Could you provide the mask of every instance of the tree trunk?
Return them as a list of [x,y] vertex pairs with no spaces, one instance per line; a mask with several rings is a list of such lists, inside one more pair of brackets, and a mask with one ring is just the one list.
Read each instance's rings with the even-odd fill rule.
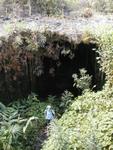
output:
[[29,17],[30,16],[32,15],[32,11],[31,0],[28,0],[29,13]]

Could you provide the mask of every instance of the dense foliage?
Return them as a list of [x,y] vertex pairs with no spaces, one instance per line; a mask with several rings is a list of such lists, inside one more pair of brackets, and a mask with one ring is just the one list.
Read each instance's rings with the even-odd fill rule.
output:
[[46,143],[43,148],[43,150],[65,150],[63,149],[72,150],[76,150],[74,149],[80,150],[84,149],[85,150],[93,150],[98,149],[96,150],[106,149],[104,150],[112,149],[113,142],[112,137],[113,139],[112,131],[113,125],[112,116],[113,112],[112,107],[113,103],[112,99],[113,89],[107,89],[96,93],[88,91],[83,94],[83,95],[76,98],[74,103],[70,107],[68,112],[65,112],[65,113],[59,121],[52,125],[51,130],[50,137],[48,141]]
[[48,146],[50,150],[65,150],[63,149],[72,150],[103,150],[101,149],[107,150],[111,150],[113,147],[113,133],[112,135],[113,123],[112,117],[113,111],[113,97],[112,99],[113,93],[113,82],[112,78],[113,61],[112,57],[113,57],[113,41],[112,35],[113,37],[113,31],[111,27],[104,27],[103,29],[101,25],[101,28],[97,29],[89,34],[88,37],[89,42],[93,36],[95,42],[98,44],[98,48],[97,52],[99,53],[99,57],[97,59],[101,67],[100,69],[101,71],[106,73],[106,82],[105,86],[102,91],[94,92],[93,92],[89,90],[85,90],[82,96],[75,98],[75,102],[69,107],[67,112],[63,115],[61,119],[52,124],[51,127],[50,136],[43,146],[43,150],[48,150]]
[[94,12],[98,12],[111,13],[113,12],[113,1],[111,0],[94,0],[96,1],[90,0],[20,0],[22,1],[14,0],[8,0],[10,1],[5,0],[1,0],[0,3],[0,11],[1,9],[0,15],[8,16],[11,17],[11,18],[16,16],[17,18],[21,17],[30,16],[38,13],[38,14],[51,16],[52,15],[58,15],[67,16],[69,15],[73,17],[75,16],[79,16],[90,17],[92,16]]
[[[46,142],[44,143],[43,150],[102,150],[100,149],[109,150],[113,149],[113,104],[112,94],[113,96],[113,30],[108,27],[106,28],[104,27],[89,34],[85,41],[88,45],[87,40],[90,40],[90,36],[94,38],[94,42],[99,46],[97,51],[99,55],[98,60],[99,65],[101,66],[100,71],[106,73],[106,84],[103,90],[97,92],[93,92],[89,90],[84,90],[90,87],[91,77],[88,75],[86,75],[86,71],[82,70],[80,79],[77,75],[73,75],[75,84],[78,88],[83,90],[83,94],[77,98],[73,98],[73,95],[69,91],[65,91],[62,95],[61,100],[59,97],[59,100],[52,96],[49,96],[48,100],[52,105],[56,107],[55,109],[61,119],[57,120],[51,125],[50,132],[50,136]],[[8,95],[9,96],[14,94],[15,87],[18,87],[19,91],[15,95],[17,94],[23,96],[22,91],[32,92],[32,84],[34,84],[34,80],[33,76],[40,76],[43,72],[42,54],[55,60],[59,57],[58,45],[54,45],[54,40],[52,44],[53,35],[51,38],[35,32],[28,31],[26,32],[19,32],[19,34],[14,33],[7,39],[1,39],[0,43],[2,48],[0,52],[0,68],[1,78],[0,93],[6,91],[5,96]],[[35,94],[31,94],[27,100],[23,100],[16,102],[14,102],[7,107],[0,103],[0,148],[3,150],[30,150],[34,149],[34,144],[40,129],[45,125],[45,121],[43,116],[43,112],[48,102],[40,102]],[[62,11],[66,6],[64,2],[62,7],[58,1],[50,1],[38,1],[37,5],[40,8],[39,12],[49,15],[58,13],[62,13]],[[106,12],[112,11],[111,5],[106,5],[106,1],[96,1],[93,6],[100,10],[100,7],[103,6]],[[63,46],[61,54],[67,55],[69,54],[67,50]],[[32,12],[32,8],[31,1],[29,1],[29,16]],[[82,7],[78,2],[75,8]],[[91,6],[90,3],[86,4],[87,8]],[[23,88],[23,84],[27,86]],[[96,7],[100,5],[99,9]],[[13,99],[11,96],[9,99]],[[63,115],[61,118],[61,113]]]
[[5,0],[1,0],[0,3],[0,9],[5,8],[5,12],[3,9],[4,14],[6,15],[15,17],[16,15],[17,19],[19,17],[31,16],[31,15],[39,13],[39,14],[51,16],[49,15],[58,15],[63,13],[69,9],[69,2],[68,4],[67,0],[61,0],[63,1],[57,0],[24,0],[20,1],[16,0],[9,0],[8,2]]
[[91,76],[88,75],[86,70],[84,69],[80,69],[80,76],[79,78],[77,74],[73,74],[72,76],[74,79],[74,85],[72,86],[76,87],[75,86],[79,89],[83,90],[88,89],[91,87]]
[[22,149],[30,150],[34,149],[35,143],[36,143],[36,139],[40,129],[45,125],[45,122],[43,114],[45,108],[47,104],[43,102],[41,104],[39,101],[37,95],[33,94],[29,96],[28,95],[28,99],[14,102],[8,106],[7,107],[0,103],[0,149],[3,150],[24,150]]
[[109,27],[101,27],[101,29],[99,28],[95,34],[97,36],[95,36],[98,42],[99,46],[98,52],[99,52],[100,57],[97,59],[99,59],[99,63],[101,66],[102,71],[106,73],[106,77],[107,83],[108,81],[111,87],[113,84],[113,67],[112,69],[113,65],[113,31],[111,26],[107,26]]

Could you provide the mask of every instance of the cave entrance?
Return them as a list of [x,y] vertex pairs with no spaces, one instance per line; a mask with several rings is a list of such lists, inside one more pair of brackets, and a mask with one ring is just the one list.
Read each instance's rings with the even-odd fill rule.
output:
[[78,90],[75,88],[73,88],[73,80],[72,75],[75,73],[79,74],[79,69],[84,68],[86,69],[88,74],[91,75],[92,75],[92,88],[95,84],[96,86],[95,90],[97,90],[101,88],[102,87],[101,78],[101,74],[99,70],[99,66],[97,63],[96,57],[97,55],[96,51],[94,51],[94,48],[97,47],[93,44],[85,44],[81,43],[75,48],[70,49],[72,50],[74,55],[70,59],[69,55],[63,55],[60,51],[59,59],[57,60],[53,60],[52,58],[44,57],[43,60],[44,74],[39,77],[37,77],[36,82],[36,87],[37,91],[36,91],[40,97],[46,97],[49,95],[54,95],[59,96],[66,90],[71,91],[74,95],[78,95]]

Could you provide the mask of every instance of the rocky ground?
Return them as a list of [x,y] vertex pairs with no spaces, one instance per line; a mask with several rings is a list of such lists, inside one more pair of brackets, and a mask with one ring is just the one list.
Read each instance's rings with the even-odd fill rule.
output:
[[48,30],[52,32],[55,32],[59,34],[60,35],[64,35],[71,38],[69,39],[72,40],[77,41],[79,42],[78,38],[81,36],[82,32],[88,28],[88,27],[97,28],[100,26],[104,26],[113,25],[113,16],[111,15],[96,15],[89,18],[79,17],[80,18],[63,17],[61,18],[49,17],[33,16],[28,18],[14,19],[7,18],[5,19],[1,18],[0,21],[0,36],[4,36],[8,34],[7,30],[6,29],[7,24],[8,26],[12,25],[14,26],[13,30],[17,25],[19,22],[19,24],[23,23],[24,24],[24,28],[27,29],[35,30],[43,32],[43,31]]
[[47,130],[45,126],[44,128],[40,130],[39,135],[38,133],[35,146],[35,150],[40,150],[42,147],[42,145],[47,138]]

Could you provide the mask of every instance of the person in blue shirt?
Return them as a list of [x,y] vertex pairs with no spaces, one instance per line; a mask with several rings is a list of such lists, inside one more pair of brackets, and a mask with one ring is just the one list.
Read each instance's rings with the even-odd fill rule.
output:
[[46,118],[46,122],[47,126],[54,118],[55,120],[55,112],[50,105],[48,105],[45,110],[44,112],[45,120]]

